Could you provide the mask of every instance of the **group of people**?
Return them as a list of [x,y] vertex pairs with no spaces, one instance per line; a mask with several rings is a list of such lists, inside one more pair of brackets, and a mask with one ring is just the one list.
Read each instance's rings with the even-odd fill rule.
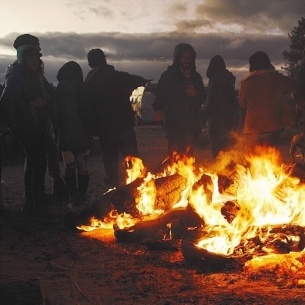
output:
[[[105,183],[108,188],[118,187],[119,183],[118,170],[119,155],[139,156],[134,126],[134,113],[129,98],[133,90],[140,86],[145,86],[149,81],[142,77],[115,70],[113,66],[107,64],[105,55],[101,49],[92,49],[87,55],[89,65],[92,69],[84,79],[83,73],[79,64],[74,61],[67,62],[60,68],[57,74],[58,84],[56,88],[51,86],[45,78],[41,50],[38,37],[28,34],[24,34],[16,38],[14,45],[17,52],[17,60],[7,68],[5,87],[1,96],[1,114],[3,119],[25,151],[24,185],[25,189],[23,211],[26,216],[42,212],[46,209],[45,182],[45,177],[47,165],[51,176],[52,172],[51,168],[55,167],[64,187],[62,193],[67,196],[73,207],[85,202],[90,175],[88,171],[88,157],[93,146],[93,136],[99,137],[106,172]],[[63,178],[58,164],[59,158],[58,151],[60,151],[63,159],[64,167]],[[49,161],[50,147],[54,149],[53,163]],[[57,182],[54,177],[54,194]]]
[[[156,112],[156,119],[163,122],[165,134],[168,140],[168,155],[174,152],[193,154],[200,130],[200,117],[198,112],[201,107],[204,111],[204,116],[207,122],[210,147],[212,157],[216,159],[220,152],[228,150],[234,146],[235,138],[232,131],[236,131],[236,125],[240,127],[245,141],[245,148],[252,149],[257,145],[277,146],[281,132],[285,126],[283,117],[289,113],[283,113],[281,105],[282,101],[285,97],[294,97],[295,103],[301,107],[305,105],[304,94],[305,83],[304,78],[304,60],[301,66],[297,80],[291,78],[276,71],[267,54],[262,51],[257,51],[249,57],[249,73],[240,83],[239,94],[237,98],[235,87],[236,77],[227,69],[223,58],[219,55],[214,56],[209,63],[206,74],[209,80],[206,96],[204,92],[204,87],[201,76],[196,70],[195,60],[196,53],[191,45],[182,43],[175,47],[173,64],[162,74],[157,85],[155,102],[153,106]],[[240,120],[237,125],[236,119]]]
[[[135,129],[134,113],[129,98],[135,88],[144,86],[151,81],[142,77],[117,70],[107,63],[105,53],[100,49],[91,49],[86,56],[91,70],[85,78],[79,64],[74,61],[66,62],[57,73],[58,84],[56,88],[51,86],[44,77],[42,55],[38,38],[29,34],[18,36],[14,43],[17,53],[17,60],[7,68],[5,88],[1,97],[1,110],[3,118],[23,147],[26,155],[24,178],[25,196],[23,211],[27,214],[32,214],[44,209],[44,184],[47,165],[50,174],[54,179],[54,190],[62,187],[62,196],[68,195],[72,205],[76,206],[85,202],[90,175],[87,168],[88,160],[93,144],[93,136],[98,136],[106,173],[104,181],[107,188],[118,187],[120,183],[118,173],[119,155],[139,157]],[[168,142],[168,155],[175,153],[192,155],[196,146],[197,138],[201,131],[200,112],[203,108],[207,122],[211,153],[215,159],[221,151],[229,149],[232,144],[231,132],[235,123],[236,100],[235,77],[226,67],[224,59],[219,55],[214,56],[210,61],[206,74],[209,80],[206,92],[201,76],[195,68],[196,52],[190,44],[180,43],[175,47],[173,62],[162,74],[157,84],[155,101],[153,105],[157,120],[163,122],[164,132]],[[260,144],[276,145],[282,128],[279,117],[279,102],[282,96],[298,90],[296,96],[304,94],[304,83],[297,86],[295,81],[273,70],[268,54],[260,51],[253,54],[249,60],[251,73],[240,83],[239,105],[245,109],[243,131],[251,145]],[[64,164],[64,173],[62,178],[58,162],[58,150],[61,152]]]

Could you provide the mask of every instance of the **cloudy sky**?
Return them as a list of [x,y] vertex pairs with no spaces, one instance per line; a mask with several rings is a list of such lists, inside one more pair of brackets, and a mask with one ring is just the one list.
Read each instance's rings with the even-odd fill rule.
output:
[[93,48],[102,48],[106,54],[108,63],[114,65],[117,69],[158,81],[160,75],[172,62],[174,47],[179,43],[184,42],[192,44],[197,53],[196,65],[198,70],[207,86],[206,71],[210,58],[218,54],[223,57],[229,70],[238,78],[235,86],[239,87],[240,79],[248,74],[248,57],[258,50],[266,51],[274,65],[279,71],[285,63],[282,52],[289,49],[290,41],[288,36],[301,18],[305,16],[305,0],[193,0],[189,1],[175,0],[54,0],[28,0],[24,2],[17,0],[6,0],[1,3],[0,44],[0,84],[5,81],[4,73],[7,66],[16,59],[16,52],[12,45],[17,36],[24,33],[31,33],[40,39],[47,80],[55,84],[57,71],[66,61],[75,60],[82,66],[85,76],[89,70],[86,59],[87,52]]

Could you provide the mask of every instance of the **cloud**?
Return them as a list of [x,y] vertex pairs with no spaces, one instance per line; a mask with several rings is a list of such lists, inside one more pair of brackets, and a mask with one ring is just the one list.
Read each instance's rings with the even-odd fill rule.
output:
[[[289,47],[289,41],[288,37],[282,35],[253,34],[249,35],[246,33],[242,34],[230,33],[220,35],[215,33],[199,34],[178,34],[177,32],[169,33],[139,34],[107,33],[89,33],[85,34],[48,32],[49,33],[31,33],[39,37],[45,64],[46,72],[51,82],[56,83],[56,74],[58,70],[66,61],[74,60],[80,63],[84,70],[88,70],[86,56],[89,50],[93,48],[100,48],[104,50],[107,56],[108,63],[112,64],[116,67],[131,73],[141,75],[148,78],[153,78],[157,81],[163,71],[172,63],[174,47],[179,43],[183,42],[190,43],[195,49],[197,53],[197,68],[204,78],[209,59],[217,54],[221,55],[225,60],[228,67],[232,67],[236,71],[243,71],[245,74],[245,68],[248,64],[248,59],[256,50],[263,50],[268,54],[274,64],[279,66],[283,65],[283,59],[282,52]],[[0,47],[11,48],[17,33],[13,33],[0,39]],[[0,71],[4,71],[6,66],[15,59],[11,56],[7,57],[3,56],[0,65]],[[3,74],[0,74],[0,83],[4,82]]]

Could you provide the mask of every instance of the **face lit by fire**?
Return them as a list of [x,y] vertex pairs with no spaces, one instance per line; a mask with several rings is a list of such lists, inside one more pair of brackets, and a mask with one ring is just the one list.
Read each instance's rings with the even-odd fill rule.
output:
[[190,69],[191,67],[192,58],[193,58],[192,54],[189,52],[185,51],[181,53],[180,58],[180,64],[183,69]]

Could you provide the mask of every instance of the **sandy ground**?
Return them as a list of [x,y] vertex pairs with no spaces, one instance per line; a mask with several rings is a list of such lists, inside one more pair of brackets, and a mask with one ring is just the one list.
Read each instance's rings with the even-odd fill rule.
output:
[[[170,249],[152,250],[142,243],[118,242],[111,231],[107,234],[103,231],[96,231],[91,234],[68,230],[65,225],[64,216],[67,211],[67,203],[58,201],[50,196],[50,207],[46,216],[29,219],[23,218],[20,212],[23,194],[23,166],[21,161],[14,163],[10,162],[2,166],[1,200],[4,207],[1,214],[1,272],[0,277],[1,305],[38,304],[59,305],[82,304],[98,305],[113,304],[117,305],[152,304],[170,305],[179,304],[269,304],[305,304],[304,286],[281,285],[272,277],[249,278],[243,271],[224,271],[208,273],[189,266],[185,261],[178,246]],[[136,130],[141,158],[146,166],[153,171],[166,156],[166,142],[160,125],[137,125]],[[88,194],[92,201],[101,196],[105,190],[103,183],[104,170],[101,156],[97,146],[90,157],[89,166],[91,177]],[[210,153],[206,134],[202,134],[199,139],[196,154],[196,163],[210,163]],[[279,148],[284,162],[291,162],[288,152],[290,140],[293,134],[300,132],[297,127],[284,131]],[[46,192],[51,194],[51,179],[46,177]]]

